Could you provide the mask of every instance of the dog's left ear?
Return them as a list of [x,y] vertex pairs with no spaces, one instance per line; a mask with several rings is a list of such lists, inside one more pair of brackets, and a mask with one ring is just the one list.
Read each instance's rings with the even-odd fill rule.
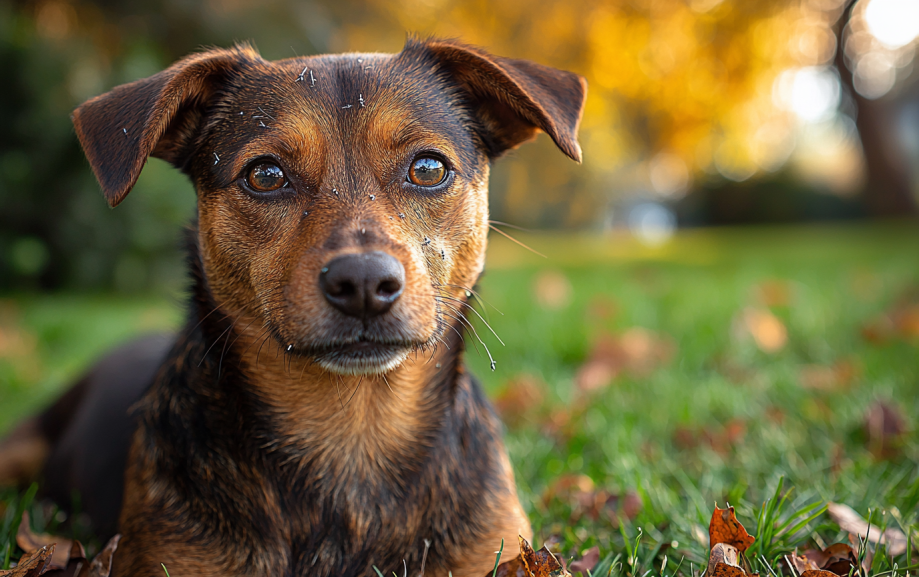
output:
[[483,138],[491,156],[495,157],[534,137],[539,129],[548,134],[562,151],[577,162],[581,162],[581,152],[577,136],[587,90],[587,81],[577,74],[540,65],[530,61],[496,57],[474,47],[447,40],[430,40],[422,42],[410,39],[403,52],[425,51],[433,55],[451,79],[459,84],[470,97],[473,110],[484,131]]
[[153,156],[164,159],[179,167],[187,157],[198,131],[209,100],[228,76],[253,61],[260,60],[258,53],[247,45],[240,45],[230,50],[214,49],[189,56],[154,76],[117,87],[84,103],[74,111],[72,118],[80,142],[109,204],[114,207],[124,199],[136,182],[148,157]]

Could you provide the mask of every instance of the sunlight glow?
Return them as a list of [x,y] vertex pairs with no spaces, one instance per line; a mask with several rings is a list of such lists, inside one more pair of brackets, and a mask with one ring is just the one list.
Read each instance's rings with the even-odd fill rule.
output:
[[919,2],[915,0],[870,0],[865,12],[865,18],[868,29],[880,42],[891,48],[898,48],[912,42],[919,34]]
[[803,67],[803,68],[785,70],[776,80],[773,92],[775,104],[781,108],[792,111],[802,120],[806,122],[817,122],[831,117],[835,112],[840,102],[841,92],[839,79],[835,72],[829,67]]

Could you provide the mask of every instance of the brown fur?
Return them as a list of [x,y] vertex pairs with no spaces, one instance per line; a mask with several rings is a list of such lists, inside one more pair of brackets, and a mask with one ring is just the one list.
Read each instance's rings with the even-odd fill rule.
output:
[[[419,571],[425,540],[431,541],[426,576],[480,577],[490,569],[498,543],[531,536],[501,437],[501,426],[475,380],[462,369],[462,316],[467,294],[483,270],[488,222],[487,185],[490,161],[543,130],[571,157],[581,159],[576,137],[586,87],[581,77],[524,61],[502,59],[451,41],[410,41],[399,55],[353,54],[266,62],[247,46],[192,55],[160,74],[113,90],[77,108],[73,123],[110,204],[124,200],[150,154],[168,160],[188,173],[198,191],[198,220],[189,247],[195,288],[188,322],[137,409],[140,422],[129,454],[115,575],[161,575],[161,561],[176,575],[369,575],[374,565],[384,572]],[[316,282],[324,265],[338,256],[374,250],[395,256],[405,269],[405,290],[388,313],[368,321],[343,315],[325,301]],[[245,192],[238,179],[255,158],[271,156],[290,179],[294,193],[268,200]],[[421,190],[406,183],[406,171],[416,155],[428,151],[446,158],[453,175],[438,190]],[[337,352],[357,342],[374,342],[373,370],[338,370]]]

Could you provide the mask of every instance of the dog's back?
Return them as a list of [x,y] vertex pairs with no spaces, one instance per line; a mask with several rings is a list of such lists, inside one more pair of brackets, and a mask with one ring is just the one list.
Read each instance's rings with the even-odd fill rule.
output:
[[173,335],[150,335],[123,345],[111,351],[50,407],[38,416],[22,423],[0,443],[0,485],[17,485],[36,477],[42,478],[41,493],[67,510],[86,514],[92,522],[92,529],[101,538],[106,539],[115,534],[123,496],[124,474],[129,446],[137,421],[130,409],[150,386],[174,339]]

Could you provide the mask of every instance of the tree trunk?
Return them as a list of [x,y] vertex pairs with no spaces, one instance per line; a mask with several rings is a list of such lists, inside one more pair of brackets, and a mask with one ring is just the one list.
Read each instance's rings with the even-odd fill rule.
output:
[[863,97],[854,89],[854,72],[848,70],[844,56],[844,31],[856,2],[851,1],[836,26],[837,48],[835,60],[844,91],[849,93],[857,106],[856,124],[866,161],[867,179],[861,195],[869,214],[876,217],[896,217],[913,216],[917,214],[917,207],[912,193],[908,161],[896,135],[896,119],[889,100],[882,99],[872,100]]

